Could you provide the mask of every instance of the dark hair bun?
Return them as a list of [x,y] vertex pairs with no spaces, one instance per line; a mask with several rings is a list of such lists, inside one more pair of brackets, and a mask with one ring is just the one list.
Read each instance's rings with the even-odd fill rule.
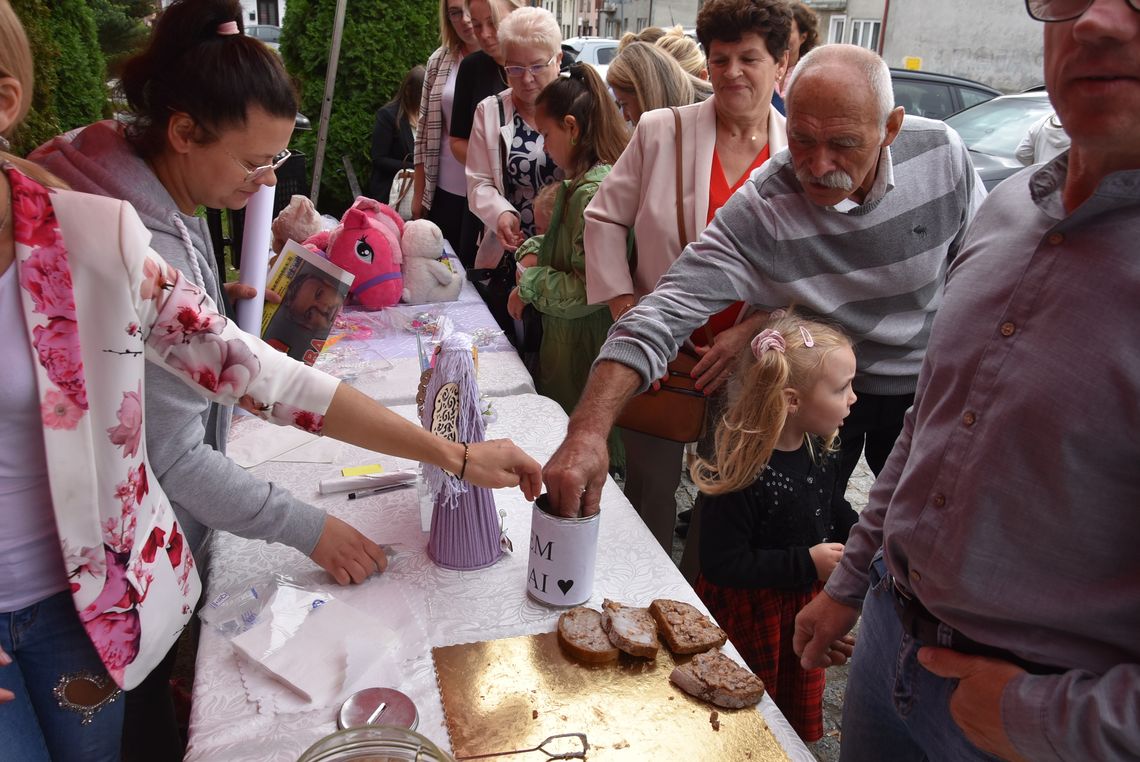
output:
[[[161,13],[145,49],[125,64],[120,86],[134,116],[130,136],[143,155],[153,155],[164,151],[166,127],[172,112],[188,113],[206,132],[208,140],[227,128],[245,124],[249,107],[257,106],[273,116],[294,117],[297,111],[296,91],[277,54],[256,39],[243,35],[241,4],[236,0],[177,0]],[[238,32],[222,31],[231,22],[235,24]]]

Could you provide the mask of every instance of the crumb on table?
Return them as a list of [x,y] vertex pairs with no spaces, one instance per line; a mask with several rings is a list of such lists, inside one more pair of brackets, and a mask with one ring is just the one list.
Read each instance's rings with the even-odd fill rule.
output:
[[714,731],[719,731],[720,727],[719,717],[719,713],[714,710],[710,712],[709,721]]
[[539,715],[539,713],[537,709],[533,709],[535,710],[532,710],[532,720],[537,719]]

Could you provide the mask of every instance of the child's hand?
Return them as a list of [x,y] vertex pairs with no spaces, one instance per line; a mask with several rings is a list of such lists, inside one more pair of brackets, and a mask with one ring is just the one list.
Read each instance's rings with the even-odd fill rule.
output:
[[518,320],[522,320],[523,310],[526,304],[520,299],[518,287],[514,287],[509,295],[507,305],[508,312],[513,319]]
[[517,285],[521,281],[521,277],[524,270],[530,267],[536,266],[538,259],[536,254],[528,254],[518,260],[515,275],[515,281]]
[[844,546],[840,543],[820,543],[810,548],[809,552],[817,572],[818,579],[823,582],[827,581],[841,558]]

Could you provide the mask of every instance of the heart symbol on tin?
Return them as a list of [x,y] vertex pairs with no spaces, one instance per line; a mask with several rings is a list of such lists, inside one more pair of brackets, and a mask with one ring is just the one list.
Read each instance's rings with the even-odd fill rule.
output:
[[573,580],[560,580],[556,581],[558,586],[565,596],[573,586],[574,582]]

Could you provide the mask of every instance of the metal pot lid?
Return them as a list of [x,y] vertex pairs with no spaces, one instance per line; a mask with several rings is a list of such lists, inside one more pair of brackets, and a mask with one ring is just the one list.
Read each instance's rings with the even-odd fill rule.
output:
[[[338,728],[343,729],[370,725],[392,725],[415,730],[418,724],[418,712],[413,700],[400,691],[389,688],[368,688],[356,692],[343,702],[338,715]],[[385,705],[380,709],[381,704]]]

